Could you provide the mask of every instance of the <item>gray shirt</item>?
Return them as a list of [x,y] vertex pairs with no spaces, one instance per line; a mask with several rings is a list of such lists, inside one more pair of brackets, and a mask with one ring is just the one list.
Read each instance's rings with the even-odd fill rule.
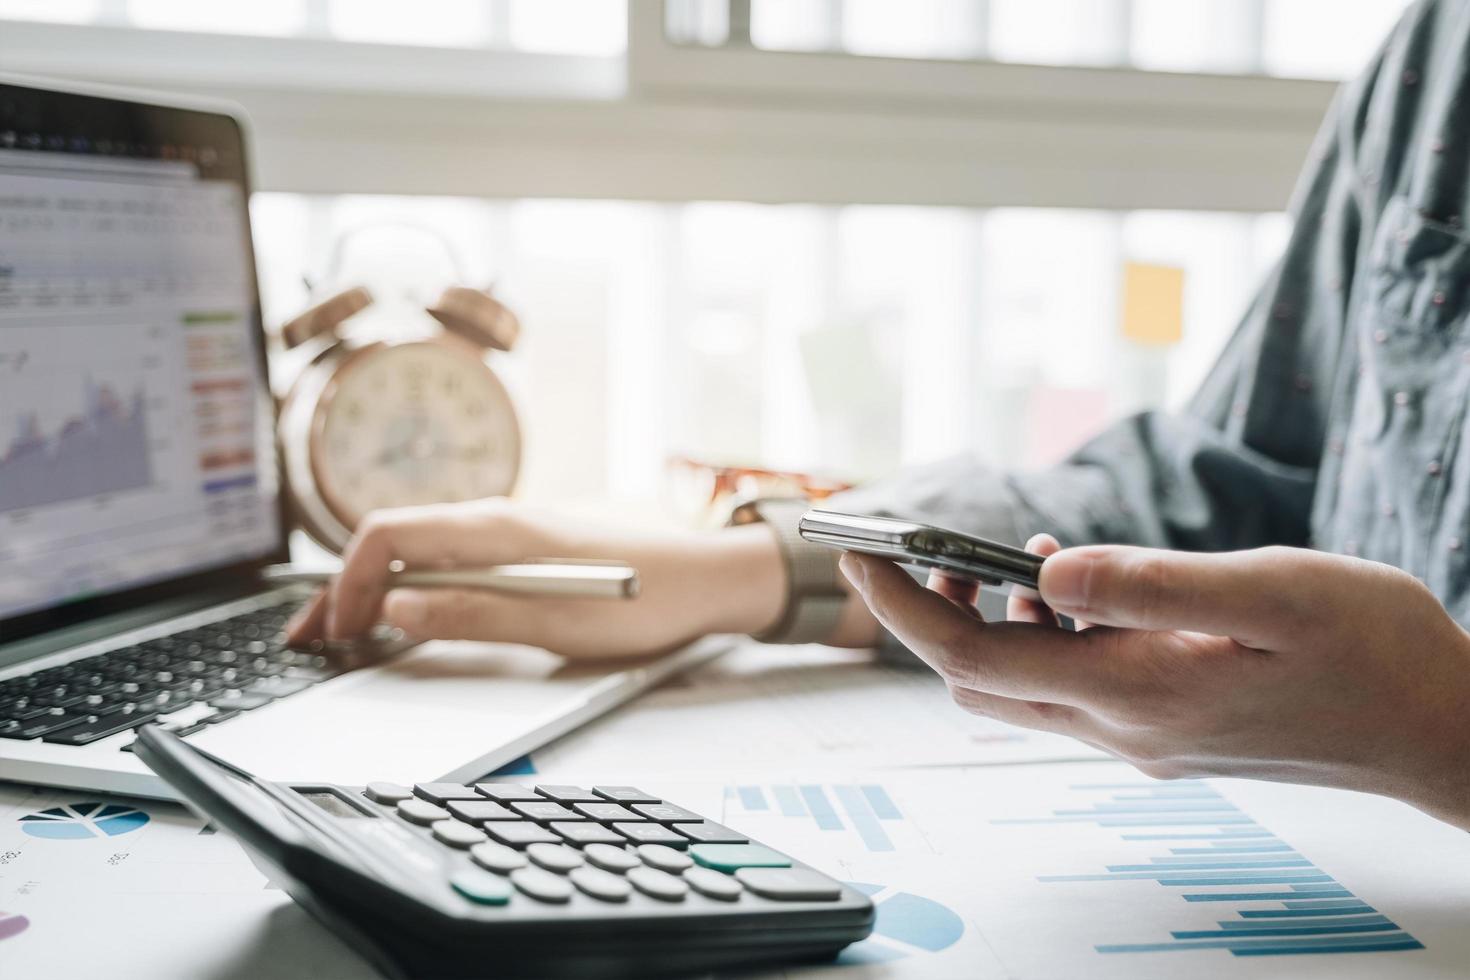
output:
[[1064,543],[1117,542],[1190,550],[1228,550],[1282,543],[1356,555],[1401,567],[1423,580],[1461,623],[1470,623],[1470,444],[1463,430],[1470,382],[1470,230],[1470,1],[1424,0],[1412,6],[1362,76],[1341,89],[1314,146],[1291,202],[1295,227],[1284,255],[1252,303],[1217,364],[1182,413],[1149,412],[1124,420],[1053,469],[1012,473],[966,457],[904,472],[894,479],[858,489],[830,504],[835,509],[910,517],[1017,543],[1045,529]]

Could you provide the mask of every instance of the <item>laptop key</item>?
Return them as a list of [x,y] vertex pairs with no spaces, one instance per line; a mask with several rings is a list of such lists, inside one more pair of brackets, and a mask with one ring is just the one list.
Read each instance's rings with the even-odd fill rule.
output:
[[91,715],[60,709],[52,709],[42,716],[23,723],[14,731],[3,733],[3,737],[21,740],[27,740],[40,738],[72,726],[84,724]]
[[86,745],[145,724],[157,716],[157,712],[120,710],[104,716],[93,716],[80,725],[72,726],[43,736],[43,741],[56,744],[77,745]]

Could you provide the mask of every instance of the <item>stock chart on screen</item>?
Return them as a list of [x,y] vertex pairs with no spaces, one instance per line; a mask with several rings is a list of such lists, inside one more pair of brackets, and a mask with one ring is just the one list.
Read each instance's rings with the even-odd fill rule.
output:
[[268,550],[277,534],[266,478],[257,467],[269,429],[269,406],[261,389],[241,190],[232,182],[200,180],[191,167],[175,162],[98,160],[71,154],[8,154],[0,150],[0,617],[222,563]]

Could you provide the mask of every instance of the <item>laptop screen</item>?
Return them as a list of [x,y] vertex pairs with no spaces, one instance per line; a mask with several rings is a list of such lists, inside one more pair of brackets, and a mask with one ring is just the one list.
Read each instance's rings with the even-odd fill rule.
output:
[[230,116],[0,85],[0,640],[19,634],[23,617],[37,626],[37,612],[66,610],[77,615],[47,617],[50,627],[109,610],[106,598],[173,581],[182,586],[199,575],[259,562],[280,552],[282,529],[239,129]]

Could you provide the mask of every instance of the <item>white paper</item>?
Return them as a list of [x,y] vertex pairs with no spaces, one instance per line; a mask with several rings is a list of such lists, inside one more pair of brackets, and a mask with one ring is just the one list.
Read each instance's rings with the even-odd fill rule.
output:
[[1106,758],[1099,750],[1064,736],[1027,730],[964,712],[951,700],[941,679],[926,669],[882,662],[871,651],[746,644],[646,695],[625,708],[532,755],[541,769],[577,768],[609,775],[642,772],[701,774],[713,771],[746,771],[768,765],[805,765],[813,771],[906,766],[971,765]]
[[[845,952],[836,966],[793,969],[776,975],[915,978],[1063,978],[1292,977],[1355,978],[1465,976],[1470,965],[1470,836],[1391,800],[1340,791],[1231,780],[1157,783],[1116,762],[961,770],[907,770],[816,780],[780,771],[726,784],[659,782],[646,786],[800,858],[837,878],[879,888],[877,935]],[[1188,900],[1184,895],[1299,895],[1218,902]],[[1356,952],[1335,951],[1358,943],[1406,948]],[[1175,939],[1174,932],[1229,934],[1228,938]],[[1288,907],[1302,901],[1340,907],[1331,911]],[[1174,851],[1255,847],[1200,856]],[[1195,947],[1129,951],[1117,947],[1162,945]],[[1229,941],[1255,956],[1207,945]],[[1242,916],[1262,912],[1304,912],[1298,916]],[[1265,929],[1340,930],[1299,934]],[[1103,875],[1111,880],[1045,880]],[[1274,866],[1221,868],[1220,863]],[[1126,836],[1179,838],[1130,841]]]

